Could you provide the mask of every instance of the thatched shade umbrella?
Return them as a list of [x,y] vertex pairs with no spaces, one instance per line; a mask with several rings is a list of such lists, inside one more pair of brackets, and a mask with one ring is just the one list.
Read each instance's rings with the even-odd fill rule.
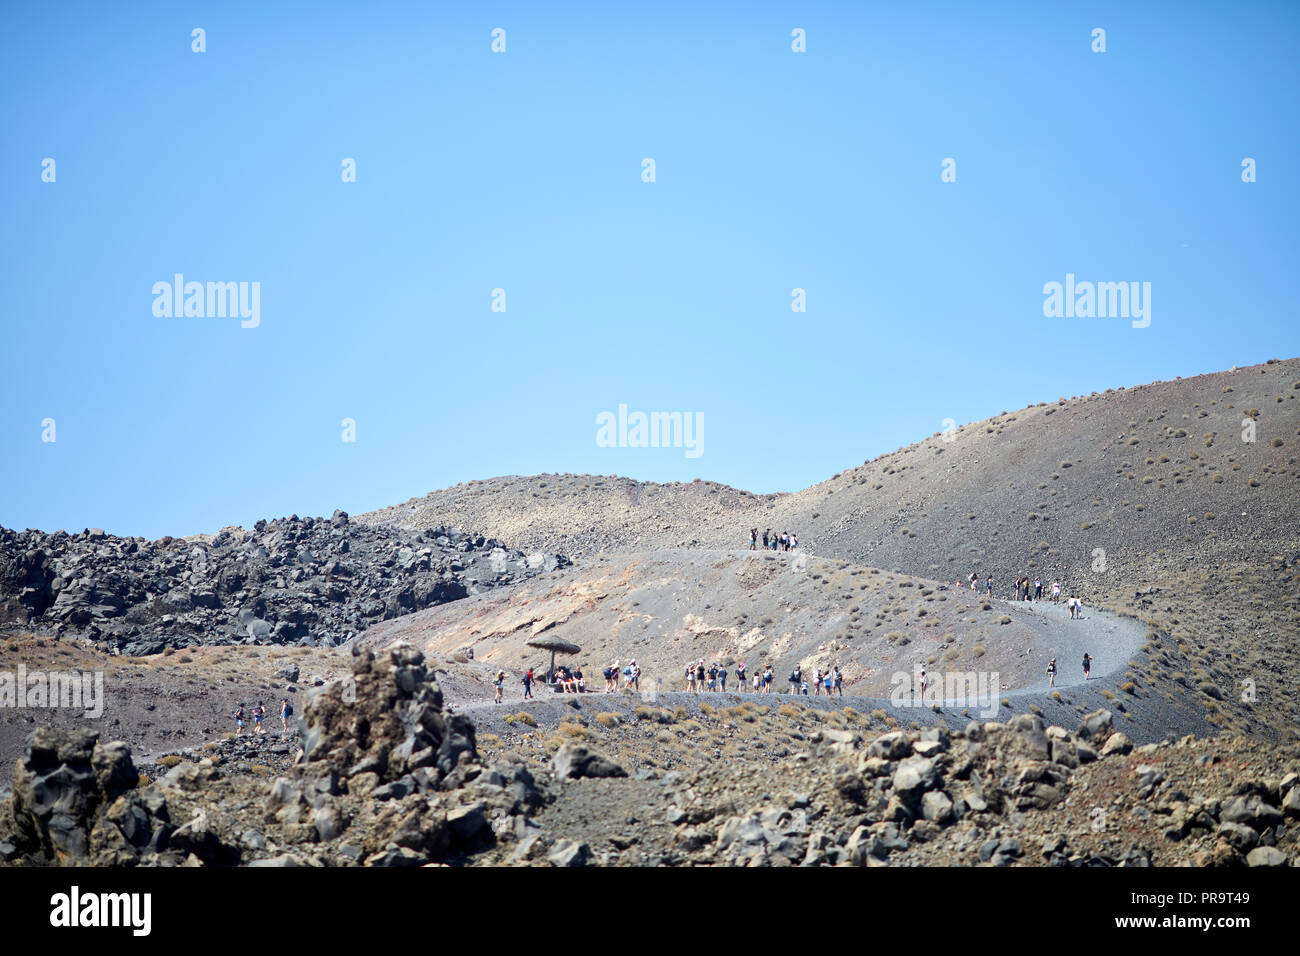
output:
[[572,654],[580,653],[581,649],[578,645],[553,637],[540,636],[527,641],[525,645],[551,651],[551,661],[548,673],[548,684],[552,683],[555,667],[555,653]]

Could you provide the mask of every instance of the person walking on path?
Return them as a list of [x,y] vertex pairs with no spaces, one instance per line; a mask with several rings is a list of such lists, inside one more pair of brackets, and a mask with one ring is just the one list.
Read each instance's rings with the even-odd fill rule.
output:
[[503,690],[506,674],[504,670],[499,670],[496,675],[494,680],[495,692],[494,702],[500,704],[503,699]]
[[1040,577],[1036,576],[1034,580],[1034,600],[1042,600],[1042,591],[1043,585]]
[[234,716],[237,726],[237,735],[242,735],[244,727],[245,716],[244,711],[244,704],[239,704]]
[[1049,678],[1049,686],[1054,688],[1057,669],[1057,662],[1056,658],[1052,658],[1047,666],[1046,672]]
[[765,551],[769,549],[769,542],[770,528],[764,531],[762,535],[762,540],[763,548]]
[[993,579],[991,575],[989,575],[986,584],[986,595],[988,599],[992,599],[993,595]]
[[266,712],[262,702],[258,702],[257,706],[253,709],[254,727],[254,733],[259,734],[264,733],[263,720]]
[[928,685],[928,675],[923,667],[920,672],[919,681],[921,701],[924,702],[926,690]]
[[750,535],[750,550],[752,551],[756,550],[758,533],[756,528],[752,528]]
[[748,690],[746,667],[744,661],[737,663],[736,670],[736,678],[742,692]]
[[685,675],[686,676],[687,692],[694,692],[695,688],[695,663],[692,661],[687,665]]
[[293,711],[292,707],[289,703],[287,698],[282,698],[281,702],[280,715],[284,732],[288,733],[288,718],[292,715]]
[[1090,674],[1092,659],[1090,655],[1085,652],[1082,662],[1085,680],[1086,681],[1090,679]]
[[1054,603],[1059,603],[1059,598],[1061,591],[1061,585],[1058,579],[1051,584],[1051,598]]
[[522,680],[524,687],[524,692],[523,699],[532,699],[533,695],[531,689],[534,679],[534,672],[531,667],[524,675]]
[[762,676],[762,694],[770,694],[772,684],[774,679],[774,675],[769,664],[765,669]]

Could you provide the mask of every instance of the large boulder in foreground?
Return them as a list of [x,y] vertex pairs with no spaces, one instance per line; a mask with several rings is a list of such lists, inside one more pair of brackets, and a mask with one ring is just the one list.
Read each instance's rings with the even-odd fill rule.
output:
[[[138,788],[139,777],[125,743],[100,743],[97,733],[89,730],[63,731],[40,727],[27,738],[24,754],[16,765],[12,798],[0,807],[0,862],[21,862],[26,865],[88,865],[125,866],[156,858],[172,845],[173,864],[187,858],[190,847],[172,839],[175,831],[170,822],[165,800],[157,790]],[[235,861],[215,842],[205,847],[211,861]]]
[[378,659],[371,651],[358,651],[350,677],[318,689],[308,696],[302,725],[304,758],[299,775],[309,777],[327,775],[350,778],[373,774],[373,784],[388,783],[416,774],[421,789],[449,788],[460,784],[458,770],[472,765],[478,757],[473,723],[462,715],[445,716],[442,695],[420,650],[408,644],[397,644]]

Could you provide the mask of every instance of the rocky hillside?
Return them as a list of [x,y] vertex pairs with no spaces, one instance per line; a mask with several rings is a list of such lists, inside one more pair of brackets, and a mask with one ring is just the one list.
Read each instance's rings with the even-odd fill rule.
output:
[[231,741],[197,762],[178,760],[156,784],[141,777],[125,744],[100,742],[94,731],[35,730],[15,773],[12,796],[0,806],[0,861],[32,865],[280,865],[296,861],[347,865],[361,863],[386,866],[463,861],[493,842],[488,806],[494,820],[520,818],[542,799],[525,769],[510,764],[488,775],[478,759],[472,722],[443,714],[441,694],[417,651],[399,648],[377,661],[370,654],[357,657],[350,676],[313,692],[300,728],[302,745],[285,774],[270,781],[221,756],[254,757],[283,767],[279,745]]
[[[435,515],[444,515],[436,520],[489,528],[504,541],[530,543],[525,548],[545,542],[562,542],[562,551],[575,559],[610,552],[629,552],[706,545],[713,547],[740,547],[742,530],[746,547],[749,524],[737,530],[738,515],[761,514],[784,496],[754,494],[710,481],[666,484],[646,483],[616,476],[547,474],[525,477],[504,477],[476,480],[357,517],[356,521],[381,526],[411,528],[427,523]],[[479,518],[492,523],[478,525]]]
[[[701,708],[697,717],[644,703],[626,718],[574,700],[570,717],[548,736],[526,710],[514,716],[510,733],[481,734],[466,715],[448,715],[421,652],[400,644],[381,655],[357,654],[350,675],[310,694],[299,730],[300,748],[286,761],[282,742],[226,741],[176,759],[158,780],[141,776],[126,745],[101,741],[94,732],[35,731],[16,769],[12,797],[0,803],[0,865],[331,865],[412,866],[427,864],[876,866],[890,864],[1106,866],[1195,865],[1285,867],[1300,853],[1300,754],[1291,749],[1233,740],[1161,742],[1135,748],[1104,709],[1085,715],[1074,730],[1025,714],[1005,722],[971,722],[961,731],[897,729],[889,716],[747,701],[725,708]],[[736,773],[735,765],[761,759],[763,773]]]
[[149,540],[111,536],[98,529],[77,534],[0,530],[0,625],[105,642],[132,656],[200,644],[258,643],[336,645],[379,622],[568,565],[563,555],[510,551],[496,540],[440,526],[411,530],[356,524],[338,510],[330,519],[293,517],[259,522],[250,531],[230,527],[209,538]]
[[[1297,857],[1295,818],[1300,817],[1296,751],[1243,740],[1186,738],[1134,747],[1106,710],[1093,711],[1066,727],[1024,713],[1005,721],[970,722],[962,729],[899,729],[890,716],[846,708],[828,711],[755,698],[728,706],[701,704],[698,711],[643,703],[626,717],[596,702],[576,708],[553,732],[530,726],[523,707],[508,731],[478,735],[485,759],[516,757],[568,768],[575,749],[598,754],[625,774],[569,781],[538,815],[537,842],[495,847],[481,859],[551,862],[557,834],[582,833],[590,862],[614,865],[882,866],[889,865],[1046,866],[1286,866]],[[735,772],[758,762],[761,773]]]

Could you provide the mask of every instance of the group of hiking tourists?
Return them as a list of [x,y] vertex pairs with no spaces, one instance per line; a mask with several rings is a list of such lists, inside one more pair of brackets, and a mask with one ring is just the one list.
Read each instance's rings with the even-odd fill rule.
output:
[[[634,659],[625,666],[620,667],[620,661],[616,660],[613,664],[603,670],[606,693],[623,689],[638,690],[641,669]],[[562,665],[555,668],[550,684],[562,693],[584,694],[588,689],[580,666],[568,667]],[[531,688],[538,681],[533,667],[522,674],[523,699],[535,699]],[[507,678],[506,670],[499,670],[494,674],[495,702],[502,703],[504,684]]]
[[[789,551],[798,548],[798,541],[797,534],[790,532],[773,533],[770,528],[762,532],[761,541],[763,550],[784,551]],[[749,550],[753,551],[757,549],[760,537],[757,527],[750,530],[750,546]]]
[[[264,720],[268,713],[261,701],[252,709],[252,717],[254,722],[253,733],[258,734],[265,733]],[[280,708],[279,715],[282,722],[282,729],[285,734],[289,732],[288,720],[293,714],[293,708],[286,697],[280,700]],[[234,716],[236,724],[236,735],[242,735],[245,727],[245,704],[239,703]]]
[[[1009,599],[1015,601],[1040,601],[1045,599],[1043,591],[1044,585],[1041,576],[1036,576],[1031,580],[1028,575],[1015,579]],[[1071,619],[1078,619],[1082,617],[1082,599],[1075,593],[1066,600]],[[1062,592],[1062,586],[1059,580],[1051,582],[1049,594],[1052,603],[1059,603]],[[965,581],[971,591],[977,591],[981,589],[978,573],[973,571]],[[992,598],[994,594],[993,575],[988,575],[982,586],[983,590],[988,598]],[[960,589],[964,584],[959,580],[956,585]]]
[[[706,667],[704,658],[688,663],[685,668],[686,690],[693,693],[725,693],[727,689],[728,670],[725,663],[715,663]],[[734,692],[770,693],[775,680],[772,669],[769,665],[760,673],[750,674],[744,661],[735,664]],[[843,697],[843,676],[840,664],[824,669],[816,667],[811,687],[814,696],[819,696],[824,692],[828,697],[836,693]],[[789,693],[808,695],[811,686],[801,667],[797,664],[788,678]]]
[[[1049,686],[1054,688],[1058,667],[1056,658],[1052,658],[1047,665],[1046,673],[1049,679]],[[1091,655],[1085,652],[1082,659],[1082,666],[1085,681],[1090,680],[1090,675],[1092,660]]]

